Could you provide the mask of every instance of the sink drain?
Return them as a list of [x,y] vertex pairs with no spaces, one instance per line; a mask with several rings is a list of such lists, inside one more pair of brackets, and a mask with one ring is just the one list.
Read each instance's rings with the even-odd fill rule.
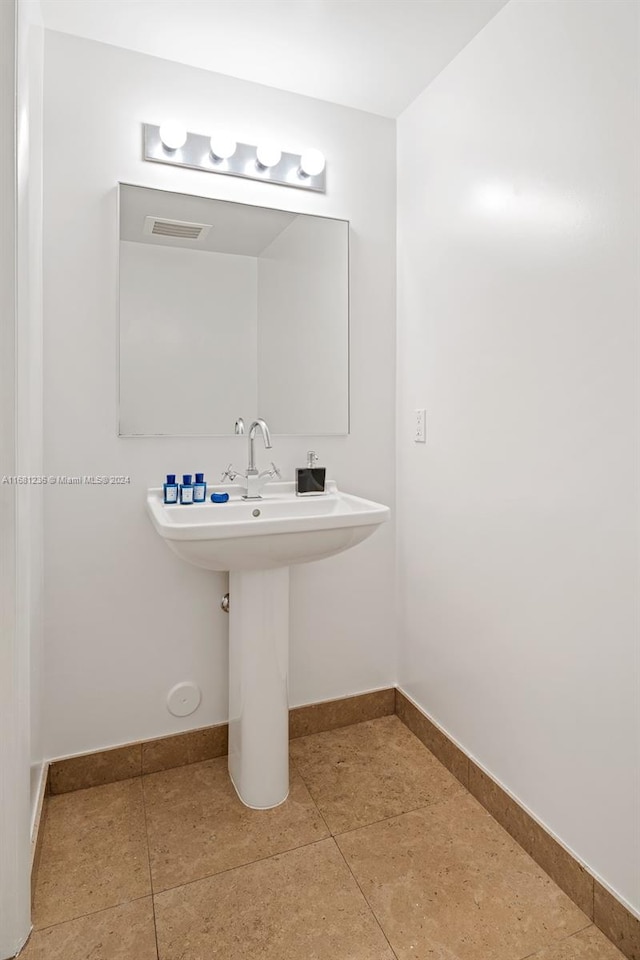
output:
[[261,515],[261,511],[257,508],[252,511],[252,516],[257,517],[258,517]]

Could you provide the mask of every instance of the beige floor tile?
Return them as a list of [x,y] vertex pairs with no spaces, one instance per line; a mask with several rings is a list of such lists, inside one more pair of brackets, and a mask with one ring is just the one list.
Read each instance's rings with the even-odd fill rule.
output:
[[42,928],[150,895],[151,891],[141,782],[139,778],[49,798],[42,851],[36,887],[34,910],[34,928]]
[[400,960],[518,960],[585,927],[590,921],[478,803],[467,794],[337,837],[338,843]]
[[329,839],[157,895],[155,902],[160,960],[393,960],[392,952],[333,841]]
[[156,960],[157,956],[152,901],[149,897],[47,928],[33,933],[25,949],[20,955],[20,960],[92,960]]
[[208,761],[143,777],[153,885],[156,892],[201,878],[318,840],[329,834],[299,774],[292,770],[289,798],[277,808],[265,811],[250,810],[240,802],[228,776],[227,757]]
[[531,956],[530,960],[624,960],[624,955],[593,925],[584,930]]
[[406,812],[431,803],[462,793],[463,789],[456,779],[418,740],[396,716],[389,716],[333,731],[315,734],[290,743],[291,756],[332,832],[336,834]]

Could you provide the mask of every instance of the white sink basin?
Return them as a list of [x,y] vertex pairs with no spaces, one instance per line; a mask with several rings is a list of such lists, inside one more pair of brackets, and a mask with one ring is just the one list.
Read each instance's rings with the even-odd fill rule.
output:
[[241,500],[242,488],[236,485],[215,486],[216,492],[229,492],[229,502],[185,505],[164,505],[161,488],[148,490],[147,508],[155,528],[169,546],[184,560],[206,569],[219,571],[262,570],[319,560],[346,550],[370,536],[379,524],[387,520],[390,512],[387,506],[339,491],[335,482],[328,482],[326,495],[315,497],[296,497],[293,482],[268,483],[261,500]]

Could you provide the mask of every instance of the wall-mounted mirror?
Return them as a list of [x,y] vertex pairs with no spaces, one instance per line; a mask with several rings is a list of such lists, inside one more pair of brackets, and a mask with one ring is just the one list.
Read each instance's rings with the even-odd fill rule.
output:
[[349,433],[349,355],[348,222],[130,185],[119,184],[119,435],[124,436],[179,436],[233,434],[236,418],[264,417],[273,433],[295,435],[343,435]]

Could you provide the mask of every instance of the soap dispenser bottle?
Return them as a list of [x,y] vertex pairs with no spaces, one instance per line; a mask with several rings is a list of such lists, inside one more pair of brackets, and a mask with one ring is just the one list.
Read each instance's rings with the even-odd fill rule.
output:
[[320,495],[325,493],[325,488],[326,468],[315,466],[318,458],[314,451],[308,451],[307,456],[307,465],[303,468],[296,468],[296,494],[299,496],[307,496]]

